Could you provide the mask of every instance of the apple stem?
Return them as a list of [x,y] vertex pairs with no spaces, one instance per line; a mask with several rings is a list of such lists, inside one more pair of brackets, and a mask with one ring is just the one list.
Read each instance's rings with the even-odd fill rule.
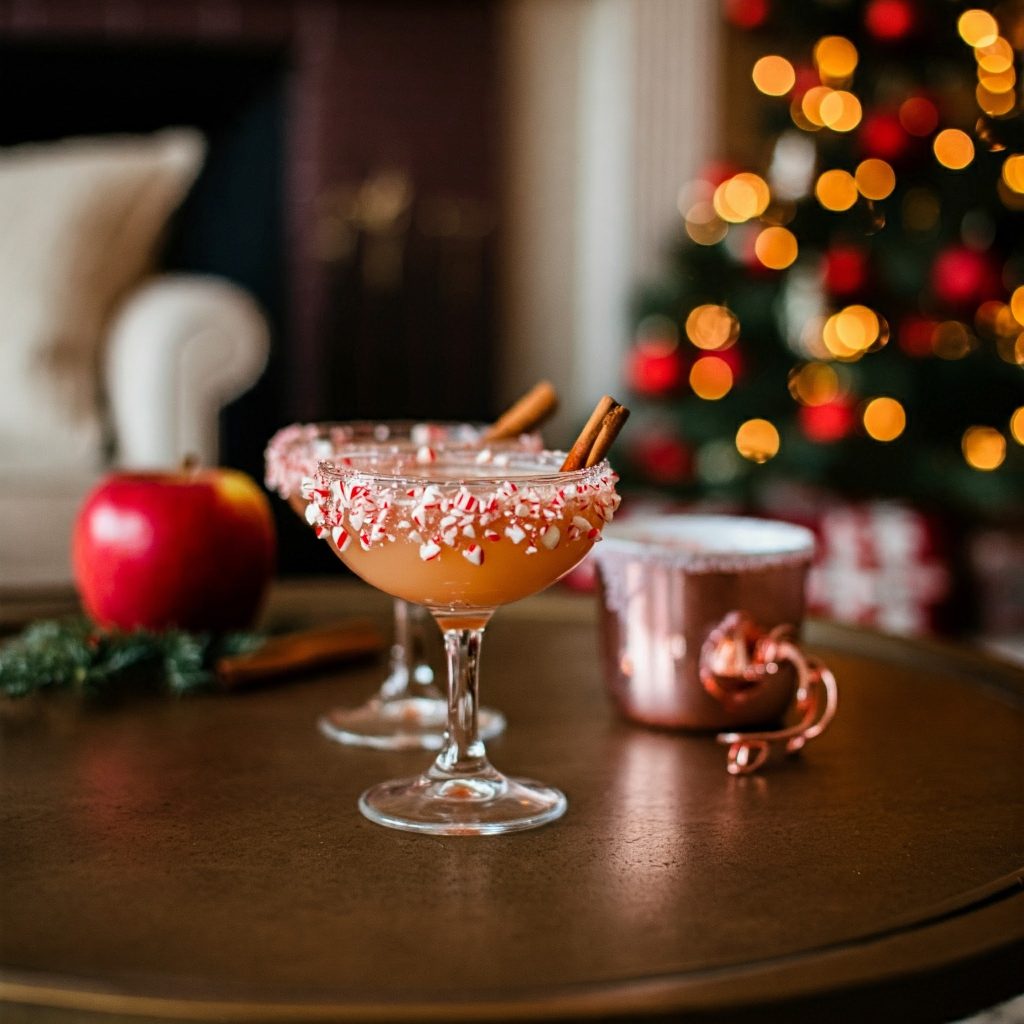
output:
[[190,473],[194,472],[200,468],[200,461],[195,453],[186,453],[181,460],[180,468],[183,473]]

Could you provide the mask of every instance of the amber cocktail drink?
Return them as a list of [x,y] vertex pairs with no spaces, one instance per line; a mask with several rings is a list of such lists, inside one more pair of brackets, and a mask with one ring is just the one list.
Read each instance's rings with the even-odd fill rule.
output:
[[375,786],[362,795],[359,807],[369,819],[394,828],[440,834],[492,834],[535,827],[563,815],[567,803],[560,791],[534,781],[505,777],[488,762],[477,720],[479,654],[484,628],[496,608],[542,590],[576,566],[590,550],[618,506],[614,474],[606,461],[579,471],[559,472],[565,453],[506,453],[500,466],[468,450],[440,450],[431,464],[420,463],[406,451],[380,449],[350,454],[336,464],[322,463],[311,494],[311,517],[342,560],[367,582],[394,596],[427,607],[443,632],[448,664],[448,721],[444,744],[432,766],[421,775]]
[[[327,737],[343,744],[385,749],[441,748],[447,717],[447,702],[435,683],[434,673],[426,654],[429,616],[422,607],[397,598],[394,604],[394,625],[388,674],[374,698],[356,707],[340,706],[326,711],[318,721],[319,730]],[[407,450],[421,459],[431,459],[435,450],[446,446],[461,447],[494,455],[510,449],[538,450],[542,443],[535,433],[483,445],[484,425],[450,422],[378,421],[343,421],[293,424],[277,432],[266,447],[266,483],[301,517],[306,519],[309,502],[304,495],[321,460],[342,458],[349,450],[368,450],[380,444],[392,451]],[[485,737],[498,735],[504,727],[504,717],[494,710],[480,709],[480,729]]]

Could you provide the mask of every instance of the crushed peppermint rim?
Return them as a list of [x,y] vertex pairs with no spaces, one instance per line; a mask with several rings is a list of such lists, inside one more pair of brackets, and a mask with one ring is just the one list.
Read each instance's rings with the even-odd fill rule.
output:
[[486,458],[495,449],[502,451],[513,448],[537,451],[541,446],[540,436],[534,433],[481,446],[481,439],[489,424],[452,421],[372,420],[295,423],[278,430],[270,439],[265,450],[265,486],[284,499],[301,494],[303,480],[313,477],[321,460],[336,458],[349,449],[363,449],[380,445],[421,450],[424,461],[429,461],[431,453],[443,447],[462,446],[479,449],[477,458]]
[[523,554],[534,554],[577,542],[597,542],[605,524],[611,522],[620,500],[614,488],[618,478],[607,461],[574,472],[559,472],[565,452],[504,452],[503,465],[491,465],[485,470],[472,450],[450,448],[438,451],[436,459],[426,464],[410,449],[382,446],[347,452],[343,461],[322,461],[315,476],[303,482],[303,496],[308,500],[307,519],[319,536],[331,535],[338,546],[357,541],[363,550],[402,539],[418,544],[421,559],[429,562],[443,555],[446,548],[459,552],[472,566],[484,564],[488,545],[500,543],[522,546]]

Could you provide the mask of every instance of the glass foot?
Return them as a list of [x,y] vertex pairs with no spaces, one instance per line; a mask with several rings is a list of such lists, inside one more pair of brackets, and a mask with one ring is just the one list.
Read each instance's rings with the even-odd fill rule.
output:
[[[417,697],[404,697],[387,700],[376,698],[357,708],[336,708],[324,714],[318,721],[318,728],[323,735],[342,744],[388,750],[422,749],[439,750],[443,743],[447,722],[448,709],[445,700]],[[506,724],[504,716],[498,711],[482,708],[479,713],[480,736],[486,740],[503,733]]]
[[443,778],[427,774],[416,777],[382,783],[364,792],[359,801],[360,811],[371,821],[394,829],[441,835],[493,835],[535,828],[560,817],[566,812],[567,800],[560,791],[531,780],[505,777],[492,769],[490,773],[480,776]]

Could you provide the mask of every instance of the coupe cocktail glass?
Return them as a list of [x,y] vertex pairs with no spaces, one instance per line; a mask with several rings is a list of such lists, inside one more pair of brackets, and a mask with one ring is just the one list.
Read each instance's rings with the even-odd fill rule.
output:
[[581,471],[559,472],[565,453],[509,453],[500,468],[464,450],[441,450],[430,465],[419,464],[407,451],[380,449],[349,454],[342,464],[322,463],[310,496],[310,519],[331,542],[342,561],[369,583],[391,595],[428,608],[443,633],[448,665],[448,723],[444,744],[431,767],[420,776],[380,784],[363,793],[358,806],[369,819],[392,828],[438,834],[495,834],[532,828],[562,816],[567,806],[563,793],[535,781],[505,777],[489,763],[478,726],[478,669],[483,632],[495,608],[541,591],[576,566],[589,551],[618,506],[614,474],[606,461]]
[[[327,737],[341,743],[383,749],[440,749],[447,719],[447,702],[437,684],[426,654],[429,616],[424,608],[397,598],[394,603],[394,625],[388,673],[375,696],[361,706],[332,708],[319,717],[318,728]],[[300,517],[306,518],[308,503],[302,494],[304,481],[309,484],[321,460],[343,458],[346,451],[385,445],[392,451],[407,450],[427,459],[438,448],[449,446],[473,449],[476,458],[482,452],[499,453],[512,449],[539,451],[542,442],[536,433],[482,445],[485,425],[451,422],[378,421],[345,421],[293,424],[275,433],[265,452],[265,479],[267,487],[284,499]],[[495,710],[480,709],[480,732],[489,739],[504,730],[505,717]]]

